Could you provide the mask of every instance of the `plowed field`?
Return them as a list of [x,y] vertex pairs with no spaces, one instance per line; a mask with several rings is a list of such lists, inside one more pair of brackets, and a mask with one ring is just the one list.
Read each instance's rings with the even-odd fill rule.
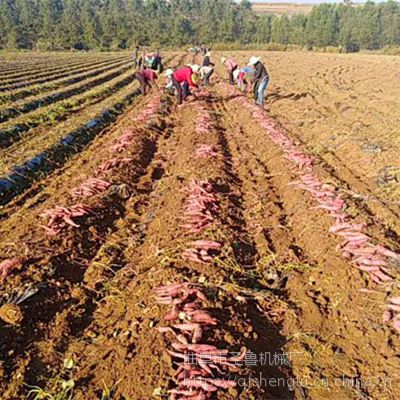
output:
[[[104,399],[132,400],[163,399],[397,399],[400,392],[399,359],[400,312],[399,177],[400,59],[393,57],[264,53],[271,79],[265,110],[256,107],[252,100],[228,84],[220,64],[212,86],[176,109],[172,96],[155,90],[145,97],[138,96],[128,55],[87,56],[68,67],[66,60],[43,55],[33,66],[28,62],[12,75],[13,57],[8,58],[0,74],[0,87],[9,85],[0,132],[0,399]],[[166,54],[166,65],[173,67],[190,61],[186,54]],[[38,82],[43,72],[53,76],[55,86]],[[79,62],[82,68],[82,89],[75,78]],[[244,65],[251,54],[238,52],[238,58]],[[26,68],[26,86],[16,88]],[[75,70],[66,78],[60,68]]]

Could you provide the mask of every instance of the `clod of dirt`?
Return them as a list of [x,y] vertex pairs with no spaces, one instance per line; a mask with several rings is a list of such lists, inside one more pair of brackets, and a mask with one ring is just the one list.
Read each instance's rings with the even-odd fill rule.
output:
[[11,325],[16,325],[20,324],[23,318],[23,314],[19,306],[15,304],[6,304],[1,307],[0,308],[0,319],[1,319],[5,322]]
[[127,199],[131,196],[130,195],[129,189],[128,189],[126,184],[123,184],[119,185],[115,185],[111,186],[110,190],[110,194],[115,195],[116,195],[122,199]]
[[367,143],[361,146],[361,150],[366,153],[377,154],[381,153],[383,150],[384,149],[380,146],[376,144]]
[[400,181],[400,167],[392,166],[389,166],[385,167],[381,170],[377,179],[377,184],[380,186],[384,186],[391,183],[399,183]]

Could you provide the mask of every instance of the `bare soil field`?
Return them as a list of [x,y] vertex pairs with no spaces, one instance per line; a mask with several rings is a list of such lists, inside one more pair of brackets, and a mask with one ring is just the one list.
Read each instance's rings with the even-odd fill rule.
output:
[[[395,56],[355,55],[344,55],[266,52],[260,54],[265,62],[271,76],[271,83],[266,107],[272,117],[278,120],[293,137],[302,142],[310,153],[318,155],[332,174],[332,179],[337,178],[339,187],[343,192],[381,216],[388,229],[393,229],[400,235],[398,220],[400,209],[400,164],[399,160],[400,144],[399,128],[400,120],[400,58]],[[251,54],[243,52],[237,57],[239,63],[245,64]]]
[[[154,91],[140,98],[119,55],[108,55],[110,64],[86,59],[83,75],[92,70],[91,63],[99,62],[100,74],[82,79],[82,91],[76,81],[65,84],[55,79],[62,95],[53,105],[74,99],[72,106],[57,111],[58,118],[40,120],[42,111],[53,110],[50,98],[56,89],[43,82],[45,105],[14,116],[11,103],[6,104],[0,169],[0,398],[38,400],[261,399],[374,399],[395,400],[400,392],[399,354],[400,340],[399,149],[400,59],[395,57],[266,52],[261,54],[271,75],[265,110],[256,107],[251,99],[228,84],[219,60],[221,54],[213,54],[218,69],[211,86],[177,109],[170,94]],[[15,102],[17,108],[36,103],[41,93],[35,82],[30,95]],[[165,54],[166,65],[172,67],[190,62],[187,54]],[[121,83],[113,75],[96,89],[97,80],[119,70]],[[13,122],[22,127],[26,117],[33,125],[12,134]],[[238,51],[235,56],[244,66],[251,53]],[[11,56],[5,65],[4,80],[10,80]],[[43,75],[39,66],[25,79],[35,81],[33,74]]]

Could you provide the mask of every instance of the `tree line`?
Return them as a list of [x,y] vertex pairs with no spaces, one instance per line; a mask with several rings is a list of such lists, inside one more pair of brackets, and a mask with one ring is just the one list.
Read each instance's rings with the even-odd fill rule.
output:
[[382,3],[368,2],[361,6],[354,6],[350,4],[323,4],[314,6],[310,13],[291,16],[255,15],[250,1],[235,2],[231,0],[0,0],[0,49],[56,50],[115,50],[131,48],[137,44],[164,47],[194,45],[202,43],[209,45],[216,43],[258,44],[275,43],[300,45],[308,48],[334,46],[340,46],[346,51],[357,51],[361,48],[374,50],[389,46],[400,46],[400,4],[392,0]]

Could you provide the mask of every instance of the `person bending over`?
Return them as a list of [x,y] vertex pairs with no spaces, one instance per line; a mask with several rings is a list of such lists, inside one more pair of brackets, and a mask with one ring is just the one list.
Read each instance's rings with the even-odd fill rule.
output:
[[174,71],[172,69],[168,69],[164,74],[170,79],[172,84],[176,91],[177,104],[181,105],[191,93],[190,90],[192,88],[197,89],[198,85],[193,81],[194,75],[198,75],[200,67],[196,65],[182,67]]
[[153,85],[158,88],[158,86],[156,81],[158,78],[157,73],[150,69],[142,69],[135,72],[134,77],[139,81],[140,85],[140,89],[142,96],[146,95],[147,91],[147,89],[151,89]]

